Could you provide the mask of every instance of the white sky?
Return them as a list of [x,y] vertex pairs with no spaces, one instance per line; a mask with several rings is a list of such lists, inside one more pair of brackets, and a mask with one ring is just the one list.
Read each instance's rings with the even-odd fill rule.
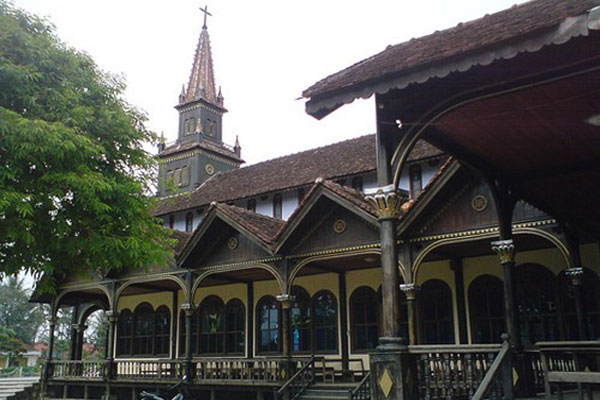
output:
[[[205,0],[212,15],[208,22],[217,85],[222,86],[227,112],[224,118],[224,141],[231,144],[239,134],[243,159],[252,163],[374,132],[374,113],[372,99],[355,102],[318,121],[304,113],[304,100],[297,100],[303,90],[320,79],[382,50],[389,44],[394,44],[452,26],[511,6],[517,0],[405,0],[360,2],[352,0],[257,1]],[[17,6],[33,13],[49,17],[56,26],[59,37],[72,46],[89,53],[103,70],[125,75],[128,86],[126,97],[129,102],[148,113],[150,128],[159,133],[163,131],[168,141],[176,139],[177,113],[174,109],[182,83],[187,83],[195,48],[202,23],[202,13],[197,9],[205,3],[198,0],[13,0]]]

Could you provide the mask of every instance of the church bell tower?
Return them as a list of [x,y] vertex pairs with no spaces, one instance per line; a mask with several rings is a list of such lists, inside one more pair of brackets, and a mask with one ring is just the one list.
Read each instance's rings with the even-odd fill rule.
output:
[[235,146],[231,147],[223,143],[222,136],[223,129],[222,118],[226,111],[220,87],[216,90],[210,41],[207,26],[207,16],[211,15],[206,8],[200,9],[204,14],[204,21],[196,49],[188,84],[182,87],[178,103],[175,107],[179,114],[178,135],[175,143],[168,145],[160,143],[158,156],[160,161],[158,191],[159,196],[192,191],[216,173],[237,168],[242,164],[241,149],[237,140]]

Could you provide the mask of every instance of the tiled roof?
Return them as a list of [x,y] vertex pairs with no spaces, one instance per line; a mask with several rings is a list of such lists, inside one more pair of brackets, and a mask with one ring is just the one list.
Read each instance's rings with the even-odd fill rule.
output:
[[177,244],[176,244],[174,249],[173,250],[176,255],[179,254],[191,237],[193,235],[190,233],[177,230],[173,230],[171,237],[177,241]]
[[[332,180],[337,178],[376,171],[375,135],[367,135],[361,137],[306,151],[289,155],[219,174],[210,179],[193,192],[161,199],[153,212],[156,215],[162,215],[182,210],[204,206],[214,201],[221,203],[256,196],[262,194],[311,184],[319,177]],[[408,160],[428,158],[443,154],[440,150],[425,142],[418,142]]]
[[243,161],[236,153],[228,149],[227,148],[209,140],[202,139],[199,141],[191,140],[186,142],[180,143],[175,144],[167,147],[158,154],[158,157],[162,158],[173,154],[194,149],[199,148],[213,152],[226,157],[235,159],[242,163]]
[[381,52],[332,75],[314,84],[303,92],[304,98],[313,98],[348,89],[355,86],[374,82],[387,77],[396,76],[457,57],[467,56],[472,53],[517,39],[554,27],[570,17],[579,15],[599,4],[599,0],[533,0],[490,15],[465,23],[461,23],[454,27],[392,46]]
[[272,244],[276,239],[277,234],[280,229],[285,223],[285,221],[273,218],[236,206],[224,204],[216,204],[215,207],[239,224],[268,244]]

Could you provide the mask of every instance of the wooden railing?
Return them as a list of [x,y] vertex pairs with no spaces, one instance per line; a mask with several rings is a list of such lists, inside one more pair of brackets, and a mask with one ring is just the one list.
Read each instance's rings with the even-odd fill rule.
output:
[[280,358],[274,358],[272,359],[194,359],[193,362],[195,380],[219,380],[238,381],[242,380],[263,381],[280,381]]
[[501,349],[501,345],[415,345],[409,347],[409,351],[416,359],[418,399],[427,399],[471,398],[480,385]]
[[504,339],[501,350],[494,360],[484,378],[477,389],[471,400],[477,400],[490,399],[495,400],[502,399],[513,400],[512,379],[511,346],[508,341]]
[[311,357],[306,363],[293,374],[289,380],[284,383],[282,387],[275,391],[274,395],[274,399],[277,400],[285,398],[290,400],[294,400],[300,397],[300,396],[306,389],[310,385],[314,382],[315,376],[315,357]]
[[115,369],[117,379],[178,379],[181,375],[180,363],[176,360],[117,360]]
[[78,360],[74,361],[66,360],[54,360],[50,362],[50,367],[52,370],[51,376],[54,378],[74,378],[97,379],[102,379],[105,374],[105,360],[89,361],[82,361]]
[[350,391],[348,398],[348,400],[371,400],[371,387],[370,383],[371,377],[371,373],[367,372],[366,374],[360,382],[357,387]]
[[544,376],[544,390],[546,398],[550,400],[552,389],[556,389],[559,394],[559,398],[562,398],[562,390],[566,388],[577,388],[579,399],[583,398],[583,394],[584,384],[590,391],[600,387],[600,341],[583,341],[579,342],[540,342],[536,343],[541,355],[541,360]]

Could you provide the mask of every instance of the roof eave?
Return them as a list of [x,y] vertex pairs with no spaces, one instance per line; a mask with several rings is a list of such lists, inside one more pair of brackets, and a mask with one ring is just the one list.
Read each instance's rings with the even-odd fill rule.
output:
[[452,72],[464,72],[477,65],[487,65],[497,60],[513,58],[520,53],[537,51],[550,44],[562,44],[575,37],[582,35],[587,36],[589,31],[599,27],[600,13],[594,9],[585,13],[564,19],[561,23],[538,32],[490,47],[474,52],[470,52],[463,57],[438,60],[437,62],[406,71],[399,71],[395,74],[381,77],[370,81],[364,81],[344,87],[313,94],[307,89],[305,108],[306,113],[318,119],[323,118],[344,105],[352,103],[356,99],[366,99],[375,94],[384,94],[393,89],[401,90],[412,84],[421,84],[432,78],[443,78]]

